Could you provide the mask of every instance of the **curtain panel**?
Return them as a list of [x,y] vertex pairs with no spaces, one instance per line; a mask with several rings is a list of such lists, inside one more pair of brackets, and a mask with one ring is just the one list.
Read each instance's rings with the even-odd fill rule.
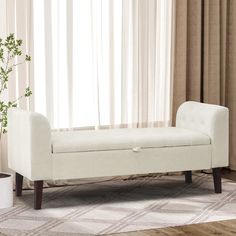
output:
[[171,121],[171,81],[170,66],[172,14],[172,0],[122,0],[93,0],[89,1],[79,0],[50,0],[42,1],[32,0],[32,20],[37,27],[33,28],[34,54],[34,72],[33,76],[34,84],[34,109],[46,115],[54,129],[67,128],[103,128],[126,127],[168,126]]
[[[29,0],[20,1],[8,0],[0,0],[0,38],[4,38],[10,33],[14,33],[16,36],[24,41],[23,47],[23,51],[33,56],[32,40],[31,35],[32,30],[31,13],[31,1]],[[31,81],[32,82],[34,81],[30,79],[33,73],[33,64],[29,65],[23,64],[16,69],[18,70],[13,70],[10,76],[8,84],[8,91],[3,94],[2,95],[1,99],[7,100],[14,100],[21,95],[25,93],[25,87],[29,86]],[[7,158],[7,135],[3,134],[1,139],[0,160],[0,171],[12,172],[8,169]],[[22,98],[19,102],[19,107],[26,109],[32,108],[33,99],[29,100]],[[17,64],[21,61],[16,61]]]
[[[6,1],[0,0],[0,38],[5,38],[6,36]],[[3,168],[3,165],[5,168],[6,164],[6,158],[3,159],[5,160],[4,162],[2,157],[3,157],[7,155],[6,152],[6,142],[5,138],[3,138],[0,144],[0,172]],[[7,95],[8,94],[4,95],[7,96]]]
[[181,103],[187,100],[192,100],[215,104],[224,105],[229,107],[230,113],[230,168],[236,171],[236,92],[235,68],[236,42],[236,1],[232,0],[177,0],[175,7],[175,46],[174,54],[175,54],[173,71],[174,75],[173,84],[173,114],[176,114],[177,109]]

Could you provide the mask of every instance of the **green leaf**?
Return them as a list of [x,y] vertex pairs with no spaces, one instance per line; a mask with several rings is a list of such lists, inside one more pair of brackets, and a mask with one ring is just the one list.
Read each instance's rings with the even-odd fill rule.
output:
[[28,55],[26,55],[25,60],[27,61],[31,61],[31,57]]
[[25,91],[25,95],[23,96],[28,97],[32,95],[32,92],[28,86]]
[[17,45],[20,46],[22,45],[22,40],[16,40]]

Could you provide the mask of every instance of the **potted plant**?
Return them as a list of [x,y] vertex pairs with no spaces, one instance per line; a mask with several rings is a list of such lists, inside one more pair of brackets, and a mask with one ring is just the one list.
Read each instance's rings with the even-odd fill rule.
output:
[[[2,134],[7,133],[7,117],[8,109],[13,107],[17,107],[17,104],[20,99],[24,97],[29,97],[33,94],[28,86],[25,90],[25,93],[21,95],[16,99],[12,101],[3,98],[8,89],[8,84],[9,80],[15,78],[10,78],[11,72],[18,66],[31,60],[30,56],[22,53],[21,47],[22,45],[22,40],[16,39],[14,35],[15,34],[11,34],[4,40],[0,38],[0,143],[2,140]],[[12,174],[0,172],[0,208],[12,207],[13,203],[13,179]]]

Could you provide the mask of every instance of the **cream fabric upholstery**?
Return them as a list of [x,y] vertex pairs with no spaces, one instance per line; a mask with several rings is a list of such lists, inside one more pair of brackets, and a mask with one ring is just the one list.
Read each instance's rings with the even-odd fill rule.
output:
[[175,146],[198,145],[203,145],[210,144],[210,137],[200,132],[180,128],[170,127],[167,128],[151,128],[129,129],[98,130],[80,131],[75,131],[53,132],[52,135],[52,147],[53,153],[63,153],[92,151],[113,150],[135,149],[144,148],[166,147]]
[[222,106],[205,104],[200,103],[196,102],[184,102],[179,108],[177,112],[176,126],[180,128],[184,128],[195,131],[199,131],[207,135],[211,138],[212,152],[212,168],[226,166],[228,166],[228,162],[229,130],[229,113],[227,108]]
[[9,129],[8,138],[9,160],[9,167],[24,176],[32,180],[63,179],[108,176],[161,172],[206,169],[214,167],[222,167],[228,165],[228,109],[223,107],[212,105],[193,102],[187,102],[180,106],[177,116],[177,127],[167,128],[130,129],[110,130],[65,132],[59,133],[51,132],[50,126],[46,118],[37,113],[30,112],[14,109],[9,110]]
[[47,119],[42,115],[37,113],[24,111],[19,109],[10,109],[8,115],[8,164],[10,168],[26,177],[31,180],[50,179],[52,178],[52,169],[51,146],[51,129]]
[[115,176],[119,175],[140,174],[168,172],[174,171],[195,170],[207,169],[211,168],[211,145],[201,145],[199,146],[184,146],[176,147],[154,148],[148,148],[135,152],[131,150],[122,150],[104,151],[69,153],[66,154],[62,153],[58,153],[52,156],[53,158],[53,179],[67,179],[97,177]]

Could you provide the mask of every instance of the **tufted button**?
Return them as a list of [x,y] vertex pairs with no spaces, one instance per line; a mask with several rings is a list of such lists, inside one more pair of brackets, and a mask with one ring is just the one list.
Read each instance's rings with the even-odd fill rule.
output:
[[135,147],[131,150],[133,150],[133,152],[140,152],[141,151],[141,147]]

